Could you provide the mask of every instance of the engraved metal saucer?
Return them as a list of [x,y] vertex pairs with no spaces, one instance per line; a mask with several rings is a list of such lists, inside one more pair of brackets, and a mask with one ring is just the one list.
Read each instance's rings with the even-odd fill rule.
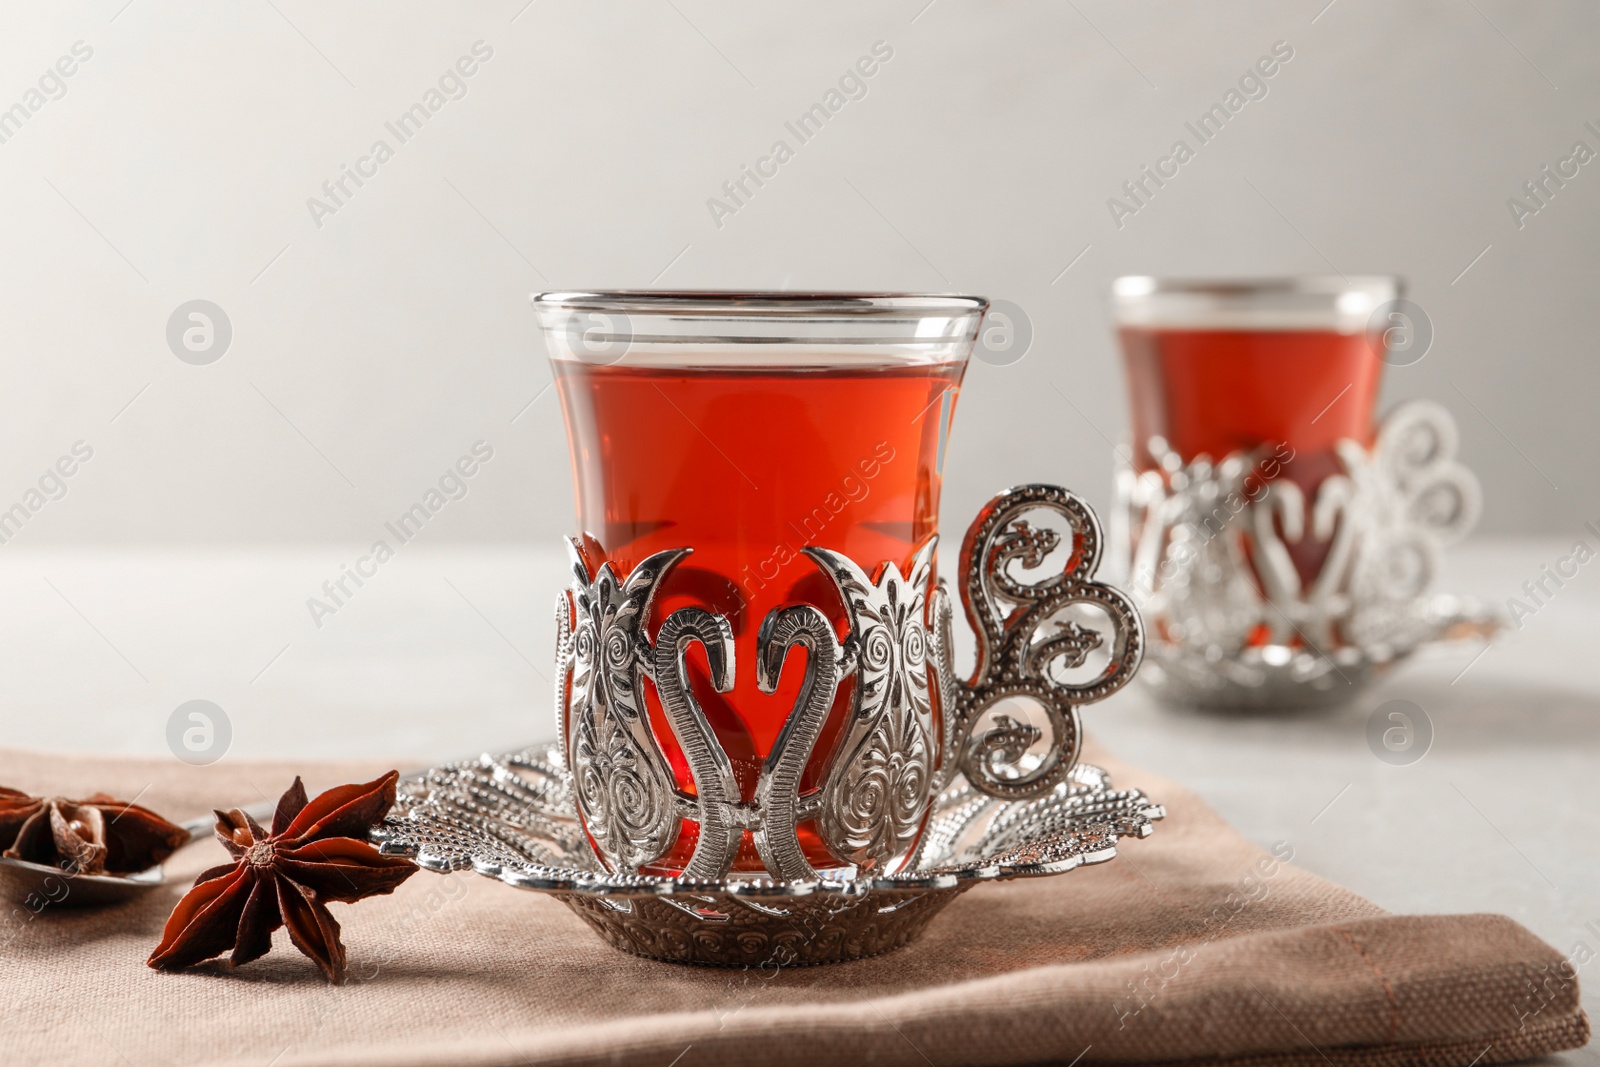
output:
[[1114,858],[1119,837],[1147,837],[1165,810],[1138,790],[1115,790],[1103,769],[1078,763],[1064,780],[1039,799],[1010,801],[986,796],[958,777],[937,796],[920,843],[903,873],[858,878],[852,869],[801,882],[732,874],[711,882],[605,872],[584,837],[559,747],[551,745],[446,765],[403,779],[395,810],[372,835],[384,852],[411,856],[420,866],[436,872],[473,871],[517,888],[551,894],[566,904],[612,946],[636,955],[679,963],[727,966],[824,964],[873,956],[911,943],[946,904],[976,884],[992,880],[1053,875]]

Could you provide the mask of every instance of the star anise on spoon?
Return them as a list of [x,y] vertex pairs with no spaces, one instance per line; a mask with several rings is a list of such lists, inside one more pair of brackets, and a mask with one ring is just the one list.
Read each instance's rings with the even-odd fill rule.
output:
[[381,822],[395,802],[398,773],[393,771],[372,782],[329,789],[309,802],[300,778],[280,798],[269,831],[241,810],[217,811],[216,835],[235,861],[203,872],[169,917],[163,938],[147,962],[157,969],[180,970],[227,952],[234,967],[259,958],[269,952],[273,932],[287,925],[293,945],[317,963],[330,982],[343,982],[346,958],[339,925],[325,905],[330,902],[348,902],[391,892],[418,869],[409,859],[383,854],[367,840],[368,831]]
[[61,797],[35,797],[13,789],[0,788],[0,856],[59,868],[72,874],[133,874],[157,865],[190,840],[189,832],[143,807],[100,793],[76,801]]

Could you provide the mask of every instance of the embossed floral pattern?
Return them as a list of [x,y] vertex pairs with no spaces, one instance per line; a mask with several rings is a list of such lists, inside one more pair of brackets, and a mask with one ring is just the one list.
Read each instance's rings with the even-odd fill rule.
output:
[[675,842],[679,823],[673,804],[673,776],[650,730],[639,685],[649,646],[643,631],[652,596],[661,575],[685,553],[681,550],[657,553],[638,564],[625,581],[619,582],[609,562],[601,566],[592,580],[579,550],[572,546],[573,574],[570,615],[558,606],[559,644],[564,674],[571,669],[571,692],[568,716],[575,791],[585,826],[607,862],[616,869],[635,869],[663,856]]
[[820,825],[825,842],[840,860],[867,870],[883,868],[904,854],[913,844],[927,808],[933,778],[934,728],[929,675],[929,639],[925,618],[925,598],[933,546],[931,541],[918,556],[907,579],[892,561],[884,564],[875,583],[848,556],[815,547],[806,552],[833,579],[849,611],[852,629],[847,643],[855,652],[856,694],[849,722],[824,784]]

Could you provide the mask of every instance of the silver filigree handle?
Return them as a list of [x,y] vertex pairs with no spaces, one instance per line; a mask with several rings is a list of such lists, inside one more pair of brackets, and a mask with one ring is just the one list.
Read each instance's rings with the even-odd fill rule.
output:
[[[1067,779],[1082,743],[1077,707],[1104,699],[1124,686],[1136,672],[1144,649],[1142,619],[1128,595],[1094,580],[1104,546],[1100,524],[1092,509],[1077,495],[1054,485],[1024,485],[999,494],[980,511],[964,538],[959,564],[964,606],[978,643],[975,670],[966,683],[955,679],[952,661],[952,609],[943,582],[930,599],[930,627],[944,719],[941,783],[959,769],[980,792],[1010,801],[1040,796]],[[1062,570],[1028,580],[1060,546],[1061,535],[1051,528],[1033,526],[1024,516],[1043,510],[1065,519],[1072,541]],[[1007,701],[1038,706],[1050,730],[1049,744],[1036,765],[1026,766],[1023,756],[1043,736],[1039,728],[997,710]],[[1066,682],[1054,675],[1058,665],[1078,669],[1101,647],[1107,647],[1107,661],[1098,674],[1084,682]],[[1088,605],[1109,619],[1109,635],[1060,616],[1074,605]],[[978,730],[990,711],[995,712],[990,728]]]

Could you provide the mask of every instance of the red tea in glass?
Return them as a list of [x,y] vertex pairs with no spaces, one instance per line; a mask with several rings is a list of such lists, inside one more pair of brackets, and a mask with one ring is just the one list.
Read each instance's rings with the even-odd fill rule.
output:
[[[537,298],[569,437],[578,515],[591,569],[609,561],[620,577],[655,552],[689,546],[693,552],[670,572],[652,605],[647,633],[680,607],[699,606],[726,617],[733,628],[736,668],[730,692],[716,692],[702,647],[688,652],[689,681],[749,803],[765,760],[793,708],[805,670],[791,662],[770,695],[756,688],[757,632],[771,610],[802,602],[822,608],[843,637],[848,624],[836,588],[800,549],[814,545],[844,553],[870,573],[887,560],[906,572],[915,554],[936,532],[944,448],[965,364],[985,305],[981,300],[952,298],[640,293],[636,294],[546,294]],[[818,783],[850,705],[852,678],[841,685],[800,785],[802,792]],[[679,790],[694,792],[690,769],[652,687],[643,687],[653,735],[673,768]],[[686,818],[671,852],[645,872],[675,874],[693,851],[698,828]],[[819,870],[840,867],[808,824],[800,825],[805,858]],[[763,865],[746,830],[733,870],[759,872]]]
[[[1141,472],[1160,468],[1160,458],[1151,451],[1153,441],[1187,463],[1205,455],[1216,463],[1228,455],[1261,449],[1281,462],[1263,472],[1263,479],[1288,478],[1311,500],[1324,479],[1343,469],[1333,446],[1343,438],[1370,448],[1385,348],[1383,333],[1374,333],[1369,324],[1377,309],[1398,298],[1398,281],[1387,277],[1266,279],[1257,281],[1203,281],[1124,277],[1114,287],[1115,310],[1130,395],[1134,467]],[[1287,547],[1304,582],[1310,585],[1328,551],[1328,542],[1306,538]]]

